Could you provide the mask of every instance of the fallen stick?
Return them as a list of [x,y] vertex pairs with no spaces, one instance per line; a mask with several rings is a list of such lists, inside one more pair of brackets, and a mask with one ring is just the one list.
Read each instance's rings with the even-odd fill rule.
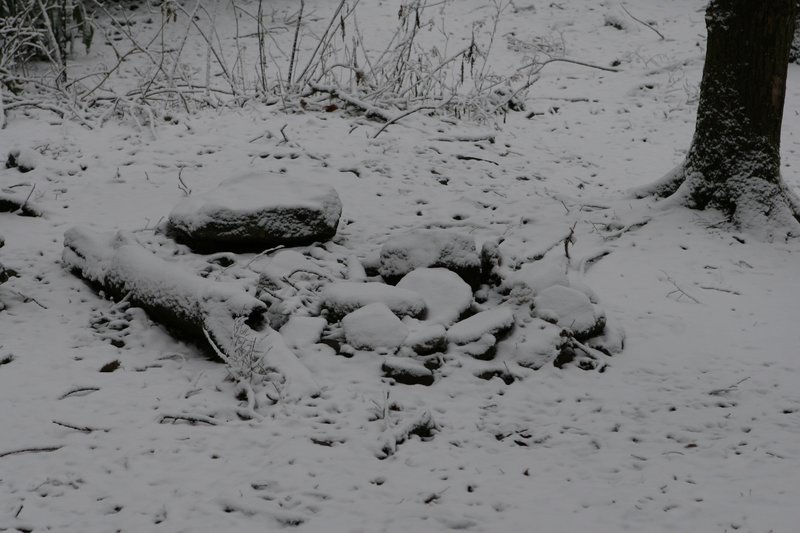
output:
[[75,388],[63,394],[58,398],[59,400],[68,398],[74,395],[84,396],[93,392],[101,390],[99,387],[78,387],[80,388]]
[[0,458],[13,455],[17,455],[31,453],[43,453],[56,451],[62,448],[59,446],[52,446],[50,447],[35,447],[13,450],[5,452],[0,452]]
[[95,431],[109,432],[110,430],[107,428],[98,428],[87,426],[79,426],[55,420],[51,421],[57,425],[84,433],[91,433]]
[[317,84],[309,84],[314,91],[326,93],[364,111],[367,117],[374,116],[381,119],[385,122],[391,122],[394,118],[386,111],[352,96],[344,92],[333,86],[328,86]]
[[184,421],[192,425],[202,423],[215,426],[220,424],[215,418],[202,415],[185,415],[175,414],[173,415],[162,415],[158,422],[163,424],[169,422],[174,423],[178,421]]

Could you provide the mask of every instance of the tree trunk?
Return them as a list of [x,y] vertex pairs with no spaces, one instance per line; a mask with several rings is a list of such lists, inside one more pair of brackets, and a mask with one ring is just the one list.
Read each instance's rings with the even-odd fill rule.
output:
[[779,228],[789,228],[789,234],[800,235],[800,201],[782,180],[780,173],[780,138],[790,46],[793,38],[797,0],[711,0],[706,10],[707,49],[694,137],[684,162],[657,183],[643,191],[658,196],[672,195],[676,201],[695,209],[715,208],[724,212],[738,228],[771,232]]

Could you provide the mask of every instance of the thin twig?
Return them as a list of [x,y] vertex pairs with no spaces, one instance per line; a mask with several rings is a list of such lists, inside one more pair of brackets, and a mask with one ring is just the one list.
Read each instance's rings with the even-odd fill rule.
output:
[[434,110],[439,108],[441,106],[426,106],[424,105],[407,111],[395,117],[384,124],[375,134],[372,138],[375,139],[386,129],[391,125],[404,118],[414,113],[425,110]]
[[589,268],[595,264],[603,258],[611,254],[613,252],[608,249],[604,249],[589,256],[585,258],[580,261],[580,270],[582,274],[586,274]]
[[741,379],[735,383],[727,387],[722,388],[713,390],[708,392],[709,395],[717,396],[725,394],[733,391],[737,389],[740,384],[750,379],[750,375],[746,377]]
[[444,142],[472,142],[487,141],[494,144],[496,140],[496,134],[491,132],[485,132],[487,133],[464,134],[446,135],[433,138],[432,140]]
[[59,400],[68,398],[68,397],[82,393],[88,393],[95,392],[101,390],[100,388],[96,387],[81,387],[72,389],[64,394],[58,398]]
[[318,40],[317,45],[310,58],[306,66],[297,78],[299,80],[303,80],[314,62],[315,58],[321,47],[326,40],[326,38],[331,28],[335,23],[339,14],[347,1],[345,0],[341,0],[329,22],[328,26]]
[[295,29],[288,73],[287,85],[291,87],[293,81],[292,79],[294,71],[295,60],[298,50],[298,42],[300,30],[305,4],[304,0],[300,0],[300,5],[299,12]]
[[546,66],[552,63],[559,62],[563,62],[610,72],[620,72],[620,70],[615,68],[607,67],[566,58],[552,58],[540,63],[538,62],[533,62],[518,68],[518,72],[534,66],[539,67],[535,70],[534,74],[539,72]]
[[363,101],[348,94],[333,86],[327,86],[312,83],[309,87],[318,92],[327,93],[334,97],[363,110],[367,117],[374,116],[379,118],[386,122],[390,122],[394,117],[390,116],[388,112],[375,106]]
[[20,292],[15,290],[10,291],[15,294],[19,297],[22,298],[24,303],[28,303],[31,302],[35,304],[44,310],[48,310],[48,307],[47,307],[34,298],[26,295]]
[[677,301],[682,296],[686,297],[695,303],[700,304],[701,302],[697,299],[689,294],[678,285],[674,279],[669,276],[664,270],[660,271],[666,276],[666,281],[672,284],[675,289],[667,294],[667,296],[678,293]]
[[164,415],[159,419],[159,423],[166,423],[171,421],[173,423],[177,421],[186,421],[193,425],[200,423],[211,425],[219,425],[219,422],[214,418],[202,415],[188,415],[174,414],[172,415]]
[[107,428],[97,428],[86,426],[78,426],[55,420],[51,421],[57,425],[78,431],[85,433],[91,433],[95,431],[109,432],[110,430]]
[[0,453],[0,458],[13,455],[17,455],[31,453],[43,453],[56,451],[62,448],[62,446],[51,446],[49,447],[35,447],[13,450],[5,452]]
[[721,287],[705,286],[700,286],[700,288],[706,290],[710,290],[727,293],[735,295],[741,295],[741,293],[737,291],[729,289],[719,288]]
[[635,21],[647,27],[653,31],[659,36],[661,40],[665,40],[665,36],[652,25],[636,17],[627,10],[624,4],[620,3],[620,6],[625,13],[629,16]]
[[564,240],[564,250],[568,265],[571,260],[569,248],[570,244],[574,244],[576,240],[575,235],[575,231],[577,224],[577,220],[571,227],[567,235]]
[[255,410],[255,394],[249,380],[242,376],[240,372],[237,372],[233,365],[230,357],[221,350],[211,336],[207,329],[203,328],[203,332],[216,355],[225,363],[229,373],[236,380],[237,384],[245,390],[247,401],[247,408],[238,410],[237,412],[241,418],[248,420],[254,419],[259,420],[263,419]]

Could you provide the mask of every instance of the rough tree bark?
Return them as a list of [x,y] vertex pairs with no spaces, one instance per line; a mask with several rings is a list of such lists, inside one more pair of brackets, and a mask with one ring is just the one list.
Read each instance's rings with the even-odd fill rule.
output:
[[654,195],[660,197],[671,196],[674,201],[695,209],[717,208],[726,214],[736,227],[761,233],[773,237],[779,233],[800,236],[800,200],[787,186],[780,176],[780,138],[790,46],[793,38],[797,0],[711,0],[706,10],[707,50],[701,86],[695,133],[685,160],[658,182],[637,191],[637,196]]

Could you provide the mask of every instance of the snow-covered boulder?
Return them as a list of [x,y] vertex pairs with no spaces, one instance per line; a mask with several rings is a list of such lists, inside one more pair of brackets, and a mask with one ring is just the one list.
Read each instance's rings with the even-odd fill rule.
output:
[[402,316],[420,317],[426,310],[425,300],[416,292],[380,283],[335,282],[326,286],[322,293],[320,303],[322,310],[326,311],[329,319],[335,321],[347,314],[373,303],[384,303],[395,315]]
[[399,383],[410,385],[420,384],[421,385],[431,385],[434,381],[434,377],[433,372],[422,363],[414,359],[406,357],[390,356],[383,361],[382,370],[386,376],[392,378]]
[[561,351],[568,339],[562,336],[563,329],[555,325],[539,319],[534,319],[527,326],[519,341],[514,343],[511,358],[521,366],[537,370],[545,365],[554,361]]
[[567,272],[566,258],[546,258],[539,261],[524,264],[506,280],[506,287],[512,290],[519,298],[525,295],[529,297],[555,285],[570,286]]
[[447,335],[448,340],[453,343],[459,345],[466,345],[483,339],[485,335],[490,335],[495,337],[507,331],[513,327],[515,319],[511,307],[498,307],[485,311],[481,312],[455,324],[448,330]]
[[445,351],[447,348],[447,337],[445,328],[440,324],[420,324],[419,327],[411,328],[405,343],[415,354],[423,356]]
[[427,306],[427,312],[424,318],[428,322],[449,326],[457,321],[464,312],[468,310],[472,302],[472,291],[469,285],[453,272],[442,268],[418,268],[406,275],[397,283],[397,287],[415,292],[423,298]]
[[181,201],[169,215],[169,229],[177,239],[200,251],[240,250],[244,249],[259,250],[278,245],[297,245],[327,240],[335,235],[342,208],[338,194],[332,187],[283,174],[255,171],[223,181],[216,189],[202,195],[194,195]]
[[419,229],[392,237],[383,246],[380,253],[379,274],[390,283],[395,283],[414,269],[422,267],[441,267],[455,272],[475,289],[480,283],[481,264],[475,241],[471,236],[445,230]]
[[585,339],[602,333],[606,322],[604,313],[593,305],[588,296],[578,290],[560,285],[554,285],[543,290],[536,295],[534,301],[536,315],[540,318],[556,324],[560,327],[570,329],[579,340]]
[[408,335],[408,329],[396,315],[384,303],[373,303],[350,313],[342,319],[342,325],[347,343],[354,348],[362,350],[374,350],[380,348],[394,349],[402,345]]

